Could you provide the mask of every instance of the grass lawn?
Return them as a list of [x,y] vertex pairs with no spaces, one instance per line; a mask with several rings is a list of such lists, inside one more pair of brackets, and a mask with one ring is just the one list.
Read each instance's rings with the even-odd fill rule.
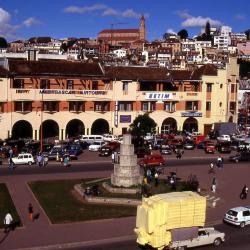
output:
[[29,183],[32,190],[39,201],[41,205],[50,219],[52,223],[64,223],[80,221],[85,221],[103,219],[125,217],[132,216],[136,216],[136,207],[125,206],[117,205],[107,205],[91,204],[83,202],[77,198],[73,193],[73,188],[75,184],[83,183],[83,180],[57,180],[55,181],[41,181],[33,182]]
[[14,222],[20,221],[20,219],[17,212],[10,195],[6,185],[4,183],[0,183],[0,228],[3,228],[4,224],[3,223],[5,216],[9,210],[13,218]]

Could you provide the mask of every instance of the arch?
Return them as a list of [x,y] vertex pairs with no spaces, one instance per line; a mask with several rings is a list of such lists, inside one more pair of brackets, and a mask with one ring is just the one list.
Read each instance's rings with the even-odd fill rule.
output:
[[26,138],[32,138],[33,131],[32,126],[29,121],[24,120],[20,120],[15,123],[12,128],[12,137],[13,139]]
[[109,123],[104,119],[98,119],[94,121],[91,128],[91,134],[100,134],[98,135],[102,134],[109,133]]
[[191,132],[198,131],[198,123],[197,119],[193,118],[194,117],[190,117],[186,119],[183,124],[183,130],[186,131]]
[[[57,122],[53,120],[45,120],[42,124],[42,133],[43,133],[42,135],[43,139],[48,138],[53,138],[58,137],[59,139],[59,126]],[[41,131],[40,132],[41,134]]]
[[228,122],[233,122],[233,116],[230,116]]
[[73,119],[69,121],[66,127],[66,136],[67,138],[79,136],[78,135],[84,134],[85,128],[85,127],[82,121],[78,119]]
[[169,117],[165,119],[162,124],[161,129],[161,133],[166,134],[170,133],[174,131],[177,131],[177,121],[173,118]]

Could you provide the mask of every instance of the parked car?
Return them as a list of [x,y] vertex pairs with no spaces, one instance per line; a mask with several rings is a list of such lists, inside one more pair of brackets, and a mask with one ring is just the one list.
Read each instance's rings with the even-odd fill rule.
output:
[[26,164],[31,165],[35,163],[34,156],[33,158],[32,154],[28,153],[21,153],[20,155],[19,153],[17,157],[13,157],[12,160],[15,165],[24,164]]
[[217,151],[221,153],[231,153],[231,142],[227,141],[221,142],[223,141],[219,142],[216,146]]
[[200,149],[205,149],[207,143],[213,142],[209,140],[205,140],[203,141],[202,141],[197,144],[197,148]]
[[212,142],[207,142],[205,145],[205,149],[204,149],[206,153],[215,153],[215,144]]
[[161,144],[160,153],[164,155],[168,155],[172,154],[172,147],[171,146],[167,144],[163,144],[162,146]]
[[47,155],[46,153],[44,154],[47,158],[48,157],[49,160],[55,160],[58,154],[60,158],[62,156],[65,154],[66,150],[66,149],[65,145],[57,145],[53,147]]
[[103,142],[96,142],[98,141],[95,142],[88,147],[88,150],[91,151],[99,151],[100,148],[104,145],[106,144]]
[[99,152],[99,156],[103,156],[107,157],[111,155],[112,153],[112,149],[111,148],[107,146],[104,146],[100,148]]
[[114,141],[110,142],[109,141],[106,145],[113,151],[117,151],[118,150],[119,152],[120,144],[121,143]]
[[242,229],[246,225],[250,224],[250,206],[241,206],[233,208],[232,208],[226,212],[226,213],[223,220],[228,223],[233,225],[240,226]]
[[235,155],[229,157],[229,160],[232,161],[236,162],[243,161],[250,161],[250,151],[246,151],[244,152],[245,151],[241,152]]
[[194,149],[196,145],[195,145],[194,141],[190,140],[186,140],[188,141],[185,141],[184,146],[183,144],[184,149],[193,150]]
[[218,141],[231,141],[230,135],[226,135],[224,134],[218,137],[217,138]]
[[250,143],[248,142],[243,141],[245,142],[240,142],[238,147],[238,151],[245,151],[250,150]]
[[78,155],[80,155],[82,153],[82,149],[80,145],[78,144],[77,144],[73,143],[75,144],[70,144],[67,148],[67,152],[70,157],[70,159],[77,159]]
[[103,140],[107,142],[111,142],[116,141],[118,140],[117,136],[110,134],[103,134]]
[[138,162],[140,166],[146,167],[147,166],[159,166],[164,165],[166,164],[166,160],[161,156],[163,155],[157,154],[152,154],[154,155],[150,155],[143,159],[142,159]]

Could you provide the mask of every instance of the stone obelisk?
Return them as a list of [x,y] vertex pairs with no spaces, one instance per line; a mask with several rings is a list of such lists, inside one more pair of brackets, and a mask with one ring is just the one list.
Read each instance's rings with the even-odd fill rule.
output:
[[120,148],[119,162],[115,162],[114,165],[114,172],[111,176],[111,181],[112,185],[120,187],[125,187],[125,188],[140,184],[142,183],[142,177],[140,174],[140,168],[138,164],[137,166],[137,157],[134,153],[134,146],[131,141],[131,135],[129,134],[124,134],[123,137],[123,143],[121,143]]

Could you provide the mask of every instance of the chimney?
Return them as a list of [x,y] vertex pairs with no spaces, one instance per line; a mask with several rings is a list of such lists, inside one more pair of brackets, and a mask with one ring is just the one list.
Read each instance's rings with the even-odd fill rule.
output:
[[29,49],[28,52],[28,59],[27,57],[28,61],[37,61],[37,50]]

